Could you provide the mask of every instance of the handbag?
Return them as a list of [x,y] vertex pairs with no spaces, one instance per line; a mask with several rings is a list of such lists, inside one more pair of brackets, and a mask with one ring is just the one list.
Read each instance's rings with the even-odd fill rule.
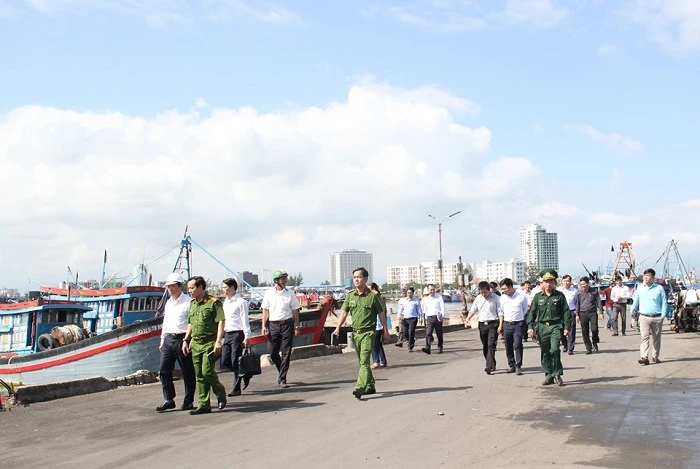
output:
[[254,352],[252,348],[244,348],[242,355],[238,359],[238,374],[241,376],[251,376],[258,375],[262,373],[260,361],[260,357]]

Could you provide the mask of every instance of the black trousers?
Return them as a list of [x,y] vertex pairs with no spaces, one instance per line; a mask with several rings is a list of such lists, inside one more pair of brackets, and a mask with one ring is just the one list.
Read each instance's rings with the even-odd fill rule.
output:
[[618,330],[623,334],[625,334],[626,328],[626,321],[627,303],[615,302],[613,305],[613,330],[614,334],[618,334]]
[[[598,344],[599,343],[598,320],[598,316],[596,311],[590,311],[588,312],[580,312],[579,314],[583,341],[587,351],[592,351],[592,344]],[[591,342],[591,334],[592,336],[592,343]]]
[[506,355],[508,362],[509,368],[522,367],[523,351],[523,324],[526,321],[518,321],[513,323],[505,322],[504,325],[504,331]]
[[244,331],[234,331],[225,333],[222,346],[221,367],[224,367],[233,372],[233,389],[237,391],[241,391],[241,376],[239,376],[239,367],[238,358],[241,357],[243,350],[242,344],[245,338]]
[[294,337],[294,320],[290,319],[285,321],[269,321],[268,344],[268,350],[271,359],[275,365],[279,373],[278,382],[286,381],[290,363]]
[[404,338],[408,342],[408,346],[409,350],[413,350],[415,343],[415,334],[418,318],[405,318],[401,321],[403,322]]
[[483,353],[486,360],[486,367],[492,370],[496,370],[496,360],[495,353],[498,337],[498,328],[499,320],[494,320],[485,323],[483,322],[479,322],[479,329],[480,337],[483,347]]
[[443,323],[435,316],[427,316],[426,319],[425,341],[427,349],[430,351],[433,340],[433,331],[435,331],[437,337],[437,341],[438,349],[442,351],[443,345]]
[[577,325],[575,315],[571,313],[572,318],[568,336],[564,336],[562,331],[561,341],[564,351],[569,351],[573,352],[575,347]]
[[183,404],[192,404],[194,401],[194,395],[196,386],[195,373],[191,354],[185,356],[182,352],[182,340],[185,334],[179,334],[176,336],[170,334],[166,334],[161,349],[159,375],[162,386],[164,399],[171,402],[176,396],[175,388],[173,382],[173,372],[176,361],[182,371],[185,390],[185,395]]

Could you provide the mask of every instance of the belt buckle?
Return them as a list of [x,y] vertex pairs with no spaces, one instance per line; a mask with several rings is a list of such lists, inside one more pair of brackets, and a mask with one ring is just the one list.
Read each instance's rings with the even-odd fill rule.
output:
[[550,323],[549,322],[545,322],[543,323],[547,326],[550,326]]

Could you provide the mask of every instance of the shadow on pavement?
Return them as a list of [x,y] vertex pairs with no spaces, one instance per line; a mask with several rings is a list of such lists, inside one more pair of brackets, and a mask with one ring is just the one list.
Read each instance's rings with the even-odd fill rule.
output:
[[236,402],[230,402],[225,410],[229,409],[232,411],[244,413],[259,413],[276,412],[288,410],[315,407],[325,405],[325,403],[315,402],[309,402],[299,399],[290,399],[286,400],[270,400],[258,401]]
[[379,392],[377,394],[370,397],[364,397],[364,399],[379,399],[386,398],[409,395],[424,394],[439,392],[444,392],[465,391],[472,388],[472,386],[461,386],[459,387],[437,387],[429,388],[409,389],[397,391]]
[[635,378],[635,376],[615,376],[613,377],[598,377],[584,378],[576,380],[570,381],[565,381],[565,384],[574,385],[579,385],[596,384],[614,382],[618,381],[622,381]]
[[[418,367],[427,366],[438,365],[446,363],[447,362],[431,362],[429,363],[417,363],[407,364],[389,365],[388,368],[407,368]],[[377,373],[373,370],[373,374]]]

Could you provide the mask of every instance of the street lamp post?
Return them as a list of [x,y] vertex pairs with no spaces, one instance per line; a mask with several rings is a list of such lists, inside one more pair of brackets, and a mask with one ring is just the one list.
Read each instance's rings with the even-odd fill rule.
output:
[[455,216],[461,213],[461,210],[456,212],[442,218],[438,221],[438,219],[434,216],[428,213],[428,217],[429,217],[439,222],[438,223],[439,245],[439,259],[438,264],[439,262],[440,282],[440,290],[442,295],[444,286],[443,283],[443,269],[442,246],[441,236],[442,230],[442,225],[443,221],[447,219]]

